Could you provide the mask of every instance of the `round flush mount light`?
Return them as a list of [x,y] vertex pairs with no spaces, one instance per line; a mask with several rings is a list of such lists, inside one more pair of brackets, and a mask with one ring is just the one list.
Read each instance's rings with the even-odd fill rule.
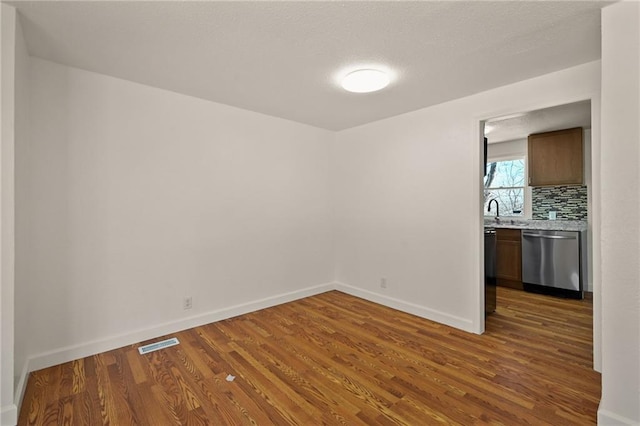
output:
[[390,80],[389,76],[385,72],[373,69],[360,69],[362,70],[357,70],[350,73],[345,76],[342,81],[342,86],[345,90],[356,93],[366,93],[381,90],[389,84]]

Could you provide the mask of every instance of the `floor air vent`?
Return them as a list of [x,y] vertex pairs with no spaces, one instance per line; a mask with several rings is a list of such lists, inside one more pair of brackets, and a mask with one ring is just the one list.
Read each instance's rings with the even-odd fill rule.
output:
[[161,349],[172,346],[180,344],[177,338],[171,338],[166,340],[154,343],[139,347],[138,350],[140,354],[145,354]]

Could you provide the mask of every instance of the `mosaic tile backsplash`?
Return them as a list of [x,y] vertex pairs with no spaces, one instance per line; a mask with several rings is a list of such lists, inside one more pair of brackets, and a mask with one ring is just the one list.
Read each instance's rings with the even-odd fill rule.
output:
[[557,211],[557,220],[587,220],[587,186],[552,186],[550,187],[532,187],[532,219],[544,220],[548,219],[549,211]]

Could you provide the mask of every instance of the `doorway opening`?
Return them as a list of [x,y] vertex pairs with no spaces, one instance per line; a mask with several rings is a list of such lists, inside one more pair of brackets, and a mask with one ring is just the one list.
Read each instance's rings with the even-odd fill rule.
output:
[[[542,227],[542,221],[554,220],[561,221],[584,221],[586,228],[588,269],[583,284],[585,299],[593,301],[591,334],[595,358],[592,365],[599,371],[599,283],[594,278],[594,245],[598,244],[593,237],[594,211],[594,190],[591,170],[598,166],[591,155],[593,139],[592,126],[593,106],[590,99],[576,102],[529,111],[493,117],[480,121],[480,148],[484,155],[484,169],[481,174],[482,219],[486,230],[496,229],[496,213],[500,217],[498,227],[502,229],[516,229],[510,241],[495,241],[487,243],[487,232],[482,252],[485,258],[485,283],[497,283],[498,289],[496,312],[500,313],[501,287],[511,287],[522,292],[522,285],[521,242],[517,241],[516,234],[532,222]],[[529,186],[528,135],[557,131],[572,128],[583,128],[583,153],[584,179],[582,185],[552,185],[543,187]],[[493,314],[485,313],[485,331],[492,326],[491,319]],[[507,253],[509,257],[496,255],[492,247]],[[490,292],[485,294],[485,302],[491,305]],[[496,261],[493,271],[489,260],[492,256]],[[518,293],[510,292],[509,299],[517,298]]]

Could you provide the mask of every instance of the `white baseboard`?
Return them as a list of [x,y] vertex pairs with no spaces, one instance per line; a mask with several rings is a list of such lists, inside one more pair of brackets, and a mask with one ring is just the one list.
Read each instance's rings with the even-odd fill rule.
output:
[[21,375],[18,379],[14,401],[20,407],[28,379],[30,372],[78,359],[137,343],[184,330],[237,316],[289,302],[329,291],[335,288],[334,283],[327,283],[314,286],[229,307],[208,312],[123,334],[87,342],[71,346],[59,348],[29,357],[26,361]]
[[25,393],[29,375],[30,371],[34,371],[29,369],[29,360],[26,360],[24,364],[20,375],[17,379],[17,382],[15,388],[14,399],[14,403],[16,407],[20,407]]
[[597,415],[597,424],[600,426],[639,426],[640,422],[636,420],[633,420],[606,410],[599,409]]
[[16,426],[18,419],[18,410],[17,405],[13,404],[2,407],[0,410],[0,426]]
[[357,297],[411,314],[433,321],[472,333],[474,333],[474,325],[472,321],[467,319],[455,316],[398,299],[352,286],[339,282],[335,282],[335,289]]
[[16,389],[19,395],[26,385],[26,378],[30,372],[55,365],[159,337],[168,334],[222,320],[329,291],[334,289],[358,297],[466,331],[473,332],[473,325],[470,320],[458,317],[398,299],[355,287],[339,282],[331,282],[270,297],[204,313],[151,327],[123,334],[56,349],[32,356],[27,359]]

